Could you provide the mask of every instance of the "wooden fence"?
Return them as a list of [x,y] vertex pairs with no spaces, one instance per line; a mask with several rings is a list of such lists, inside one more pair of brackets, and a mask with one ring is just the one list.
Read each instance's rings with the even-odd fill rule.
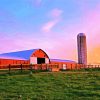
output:
[[[31,65],[27,64],[20,64],[12,65],[8,64],[10,65],[0,65],[0,71],[1,73],[4,69],[5,72],[5,70],[9,72],[9,73],[14,70],[20,70],[22,72],[24,70],[31,70],[29,71],[35,70],[48,71],[58,71],[63,69],[59,69],[59,65],[57,64],[32,64],[34,65],[30,64]],[[90,65],[76,64],[74,68],[71,64],[70,69],[68,68],[65,69],[67,70],[74,70],[87,69],[91,69],[100,68],[100,65]]]
[[86,65],[80,64],[80,69],[84,69],[85,67],[85,69],[94,68],[92,69],[96,68],[100,68],[100,65]]
[[[20,64],[12,65],[8,64],[10,65],[0,65],[0,69],[1,71],[4,70],[8,70],[10,72],[13,70],[20,70],[22,72],[24,70],[32,70],[30,71],[35,70],[48,71],[46,70],[51,71],[53,70],[51,69],[59,69],[59,66],[56,64],[32,64],[34,65],[30,64]],[[56,71],[57,70],[55,70],[55,71]]]

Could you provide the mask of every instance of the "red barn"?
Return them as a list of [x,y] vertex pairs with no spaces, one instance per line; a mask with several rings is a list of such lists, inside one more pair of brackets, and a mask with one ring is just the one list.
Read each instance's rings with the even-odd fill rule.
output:
[[46,63],[44,64],[49,64],[50,62],[49,56],[41,49],[30,49],[32,50],[27,50],[15,52],[6,53],[0,54],[0,65],[17,64],[41,64]]
[[32,50],[28,50],[13,52],[0,54],[0,65],[3,65],[16,64],[14,65],[19,64],[57,64],[60,70],[61,69],[65,70],[70,69],[75,69],[76,68],[76,64],[78,64],[74,61],[66,60],[54,59],[50,59],[48,55],[45,53],[47,52],[45,52],[41,49],[30,49]]

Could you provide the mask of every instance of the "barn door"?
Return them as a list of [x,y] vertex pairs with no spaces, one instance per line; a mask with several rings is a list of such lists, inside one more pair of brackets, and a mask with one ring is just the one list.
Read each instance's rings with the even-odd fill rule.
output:
[[37,64],[37,57],[31,57],[30,60],[30,64]]
[[45,63],[48,64],[49,64],[49,59],[47,58],[45,58]]
[[66,64],[63,64],[63,70],[66,70],[67,68]]
[[37,58],[37,64],[44,64],[45,62],[45,58]]

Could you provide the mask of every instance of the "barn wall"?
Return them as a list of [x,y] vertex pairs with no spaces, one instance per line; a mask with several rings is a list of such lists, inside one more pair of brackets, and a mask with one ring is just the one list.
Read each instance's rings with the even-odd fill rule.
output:
[[51,64],[58,64],[60,69],[64,69],[65,68],[66,70],[70,69],[68,70],[73,69],[79,69],[80,66],[76,63],[66,62],[59,62],[51,61]]
[[0,65],[4,65],[15,64],[29,64],[29,61],[27,60],[19,60],[7,59],[0,59]]

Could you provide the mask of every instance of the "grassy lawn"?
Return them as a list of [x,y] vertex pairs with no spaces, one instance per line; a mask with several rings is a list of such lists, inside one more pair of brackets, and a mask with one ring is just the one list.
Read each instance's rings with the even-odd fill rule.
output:
[[34,74],[30,75],[29,72],[25,72],[22,74],[20,73],[4,74],[5,75],[1,74],[0,77],[0,100],[74,100],[100,100],[100,71],[95,70],[93,71],[75,71],[57,72],[53,73],[49,72],[33,73]]

